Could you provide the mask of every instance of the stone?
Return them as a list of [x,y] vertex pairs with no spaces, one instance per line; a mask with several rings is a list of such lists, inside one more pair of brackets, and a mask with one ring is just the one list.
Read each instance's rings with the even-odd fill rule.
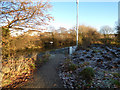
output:
[[110,56],[104,55],[103,56],[104,58],[111,61],[112,59]]
[[86,50],[87,52],[91,50],[89,49],[88,47]]
[[93,58],[89,55],[87,55],[86,58]]
[[76,56],[71,57],[74,59],[75,59],[78,57]]
[[116,64],[120,64],[120,60],[116,62],[118,63]]
[[113,68],[113,66],[109,64],[107,65],[107,69],[109,69]]
[[94,54],[91,54],[91,57],[94,57]]
[[78,59],[81,61],[84,61],[84,58],[82,57]]
[[93,49],[92,53],[96,53]]
[[103,60],[99,58],[98,57],[97,62],[103,62]]
[[120,67],[116,64],[116,65],[113,66],[116,68]]

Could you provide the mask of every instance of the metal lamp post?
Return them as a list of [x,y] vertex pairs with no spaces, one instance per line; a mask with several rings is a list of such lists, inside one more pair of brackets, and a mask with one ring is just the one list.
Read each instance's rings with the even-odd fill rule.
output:
[[118,25],[120,28],[120,0],[118,3]]
[[79,0],[76,0],[77,9],[77,13],[76,24],[76,36],[77,34],[76,39],[76,44],[78,47],[78,22],[79,24],[78,18],[79,6]]

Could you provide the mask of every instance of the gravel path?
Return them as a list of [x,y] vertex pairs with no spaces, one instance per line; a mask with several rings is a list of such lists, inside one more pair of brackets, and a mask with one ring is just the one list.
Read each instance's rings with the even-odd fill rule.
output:
[[33,77],[34,77],[33,81],[29,83],[28,83],[21,88],[62,88],[63,86],[63,85],[60,78],[59,77],[57,72],[56,67],[58,67],[59,63],[61,63],[64,59],[64,54],[51,54],[50,59],[48,62],[37,70]]

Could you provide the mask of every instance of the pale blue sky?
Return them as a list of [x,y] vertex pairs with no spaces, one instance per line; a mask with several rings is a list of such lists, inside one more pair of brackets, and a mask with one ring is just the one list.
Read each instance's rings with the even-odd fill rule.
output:
[[[115,24],[115,23],[118,19],[118,3],[116,2],[80,2],[79,5],[79,24],[89,25],[98,29],[99,30],[101,26],[105,25],[109,25],[110,27],[114,28]],[[52,9],[50,13],[51,13],[55,20],[54,22],[51,22],[51,26],[52,25],[57,28],[61,26],[68,28],[71,28],[76,25],[76,3],[74,2],[51,2],[52,6],[53,5]]]

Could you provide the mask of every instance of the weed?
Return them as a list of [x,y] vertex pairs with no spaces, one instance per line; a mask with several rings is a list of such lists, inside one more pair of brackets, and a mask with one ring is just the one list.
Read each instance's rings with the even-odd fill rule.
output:
[[86,84],[85,86],[86,88],[90,88],[91,84]]
[[71,59],[66,59],[65,61],[65,65],[71,64]]
[[89,67],[86,67],[86,68],[82,70],[79,74],[80,75],[81,75],[83,79],[87,81],[91,81],[94,76],[94,72],[93,68]]
[[31,63],[30,65],[34,70],[36,68],[34,63]]
[[120,82],[117,80],[112,80],[112,84],[117,85],[115,86],[120,87]]
[[69,70],[73,71],[77,69],[77,66],[74,64],[70,64],[68,68]]
[[49,58],[50,56],[50,54],[48,53],[42,56],[44,58]]

